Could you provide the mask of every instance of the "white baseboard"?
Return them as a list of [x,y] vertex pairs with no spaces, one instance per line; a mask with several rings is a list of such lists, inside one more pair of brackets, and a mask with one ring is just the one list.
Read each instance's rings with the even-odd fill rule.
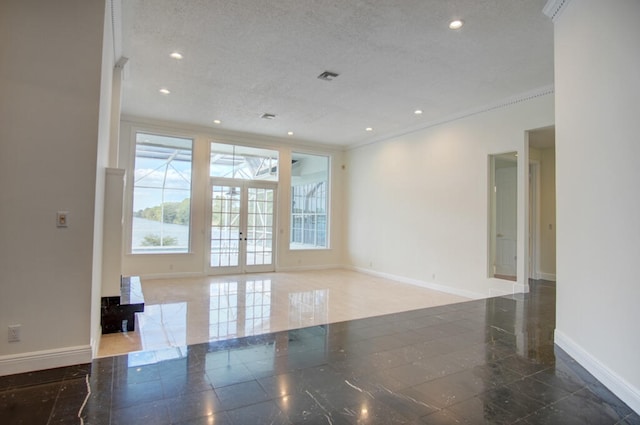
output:
[[551,281],[555,282],[556,280],[556,274],[547,273],[541,272],[538,273],[539,279]]
[[396,281],[426,288],[455,295],[473,299],[480,299],[487,298],[487,296],[482,294],[432,282],[428,282],[391,274],[354,266],[343,266],[345,268],[363,273]]
[[[140,274],[139,276],[141,280],[153,280],[170,279],[193,278],[208,276],[206,273],[200,272],[179,272],[175,273],[167,273],[145,274]],[[307,271],[333,269],[340,269],[345,267],[341,264],[326,264],[324,265],[316,265],[294,266],[276,266],[275,271],[278,272],[284,272]],[[214,274],[212,277],[219,276]]]
[[296,266],[284,266],[276,267],[276,272],[286,272],[307,271],[319,270],[336,269],[341,269],[346,268],[340,264],[328,264],[326,265],[318,265]]
[[635,387],[619,375],[600,362],[564,333],[556,329],[554,335],[554,342],[575,360],[632,409],[636,412],[640,414],[640,389]]
[[519,293],[529,293],[530,288],[529,287],[528,283],[523,284],[519,283],[514,283],[513,286],[513,291],[511,295]]
[[93,336],[92,336],[90,344],[92,353],[92,358],[96,358],[98,354],[101,340],[102,332],[102,327],[100,323],[97,323]]
[[[205,273],[201,272],[179,272],[177,273],[169,273],[143,274],[139,275],[141,280],[180,279],[183,278],[195,278],[209,276]],[[276,266],[275,271],[280,272],[311,271],[315,270],[338,269],[345,267],[341,264],[327,264],[325,265],[316,265],[294,266]],[[213,277],[222,275],[209,275]]]
[[78,346],[32,352],[10,355],[0,356],[0,376],[34,371],[79,364],[90,363],[92,359],[92,350],[90,345]]
[[513,295],[514,291],[515,290],[508,291],[503,289],[497,288],[489,288],[489,297],[494,297],[509,296]]
[[203,272],[177,272],[175,273],[166,273],[144,274],[140,274],[139,276],[141,280],[145,279],[145,280],[168,279],[194,278],[206,276]]

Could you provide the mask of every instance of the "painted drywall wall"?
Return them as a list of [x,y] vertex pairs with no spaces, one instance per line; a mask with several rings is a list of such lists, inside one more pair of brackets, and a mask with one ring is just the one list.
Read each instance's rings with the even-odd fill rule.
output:
[[555,148],[540,149],[540,258],[540,269],[541,277],[545,279],[550,279],[556,277],[556,201],[555,178]]
[[636,410],[640,412],[640,334],[638,330],[640,290],[636,265],[640,256],[640,198],[638,194],[640,146],[638,142],[638,118],[640,114],[640,56],[638,52],[640,4],[637,0],[620,0],[612,3],[595,0],[571,1],[555,22],[556,143],[557,233],[557,319],[556,342],[564,348]]
[[[276,267],[278,271],[332,267],[342,265],[343,234],[342,229],[342,215],[343,183],[342,178],[343,152],[321,146],[294,146],[279,139],[232,133],[218,132],[212,129],[146,119],[125,117],[121,123],[120,141],[118,167],[128,170],[127,186],[132,187],[131,179],[134,153],[134,139],[136,131],[144,131],[190,138],[194,139],[194,165],[194,174],[192,178],[193,194],[191,213],[191,252],[187,254],[131,254],[127,252],[130,224],[130,216],[125,213],[125,246],[122,262],[122,274],[127,275],[140,275],[149,277],[202,276],[206,270],[205,236],[208,224],[205,215],[205,195],[208,186],[209,172],[208,144],[213,141],[266,148],[279,151],[281,164],[291,164],[291,152],[331,155],[331,194],[330,207],[331,211],[330,228],[331,248],[324,250],[289,250],[290,196],[291,168],[286,166],[279,167],[279,178],[277,216],[277,232],[278,242],[276,258]],[[125,194],[125,212],[131,210],[131,192]]]
[[102,207],[104,218],[103,216],[102,254],[100,258],[102,259],[102,271],[100,289],[101,297],[120,296],[121,276],[122,269],[123,231],[122,219],[123,215],[123,205],[125,182],[125,170],[116,168],[108,168],[104,170],[105,176],[105,182],[104,203]]
[[[103,263],[105,251],[104,247],[109,245],[105,242],[105,231],[111,230],[106,225],[105,220],[118,220],[109,216],[105,208],[105,202],[107,198],[107,168],[109,164],[109,152],[111,136],[112,93],[113,89],[115,59],[114,54],[114,39],[111,8],[111,2],[107,1],[105,7],[103,30],[103,34],[100,98],[96,163],[94,221],[92,283],[91,310],[91,344],[93,352],[97,354],[101,333],[101,301],[104,271],[109,272],[112,265],[107,262]],[[107,238],[113,238],[114,234],[106,233]],[[112,271],[119,276],[117,269]],[[110,295],[120,295],[119,292]],[[108,268],[105,271],[103,265]],[[119,284],[119,280],[115,281]]]
[[[59,365],[68,360],[89,360],[94,221],[98,124],[100,101],[103,27],[105,10],[105,0],[62,0],[53,2],[28,0],[0,2],[0,53],[0,179],[2,186],[0,198],[0,329],[5,336],[8,325],[21,324],[21,342],[8,343],[6,337],[0,338],[0,374],[15,372],[14,365],[32,367],[21,361],[26,357],[43,355],[37,359],[53,361],[48,366]],[[68,228],[56,228],[56,211],[68,211]]]
[[[553,124],[553,95],[546,95],[378,143],[347,151],[347,181],[346,212],[347,254],[349,264],[356,268],[394,276],[418,283],[439,285],[461,294],[481,296],[514,291],[513,282],[488,278],[488,154],[518,151],[518,258],[526,258],[524,243],[524,218],[525,196],[523,164],[528,162],[528,150],[524,153],[525,131]],[[523,283],[524,270],[522,262],[518,262],[518,280]]]

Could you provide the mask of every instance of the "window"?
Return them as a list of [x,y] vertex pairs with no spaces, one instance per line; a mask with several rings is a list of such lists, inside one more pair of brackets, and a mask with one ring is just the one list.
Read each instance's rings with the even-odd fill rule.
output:
[[142,133],[137,133],[134,172],[131,253],[185,253],[189,251],[192,160],[192,140],[188,139]]
[[329,160],[327,156],[294,153],[292,154],[291,225],[291,232],[290,249],[322,249],[328,247],[327,234],[328,225],[327,214],[329,190],[328,191]]
[[249,180],[278,181],[278,152],[271,150],[241,146],[231,145],[211,142],[210,169],[210,176],[236,179]]

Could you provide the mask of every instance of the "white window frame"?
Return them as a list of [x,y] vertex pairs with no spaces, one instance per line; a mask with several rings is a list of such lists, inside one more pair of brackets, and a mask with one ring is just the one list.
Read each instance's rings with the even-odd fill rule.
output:
[[[293,242],[294,213],[293,208],[294,186],[292,173],[290,173],[291,179],[289,186],[290,196],[288,208],[289,212],[289,227],[288,250],[293,252],[317,250],[322,251],[331,249],[331,231],[330,233],[331,223],[332,173],[332,165],[333,159],[331,154],[327,153],[312,152],[292,149],[290,152],[292,159],[296,154],[323,157],[327,159],[326,199],[325,222],[325,246],[307,245],[300,243],[297,247]],[[304,234],[304,226],[302,230]]]
[[[125,228],[126,230],[126,255],[139,256],[188,255],[193,252],[193,218],[194,188],[196,173],[196,136],[192,134],[169,131],[160,128],[146,127],[131,125],[129,138],[130,142],[127,168],[128,172],[126,192]],[[134,200],[137,135],[141,133],[153,135],[191,140],[191,149],[192,155],[190,185],[189,232],[187,247],[186,251],[133,252],[133,236]]]

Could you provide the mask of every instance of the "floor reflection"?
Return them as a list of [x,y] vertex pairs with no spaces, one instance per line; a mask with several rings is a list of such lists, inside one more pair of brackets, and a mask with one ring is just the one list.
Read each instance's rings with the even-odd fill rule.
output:
[[183,346],[187,344],[187,313],[188,305],[185,301],[184,302],[170,303],[151,305],[145,306],[145,313],[137,317],[139,329],[144,329],[144,332],[140,332],[141,343],[143,350],[147,350],[156,349],[160,346]]
[[[93,360],[92,368],[76,367],[0,378],[0,416],[4,423],[77,423],[80,416],[88,424],[122,424],[151,423],[158,425],[209,423],[233,425],[310,423],[345,424],[592,424],[615,425],[640,423],[640,417],[553,343],[552,332],[555,325],[555,287],[546,282],[532,282],[530,294],[479,300],[243,337],[235,337]],[[187,340],[192,332],[191,323],[201,319],[208,339],[212,294],[216,294],[216,311],[224,309],[233,313],[216,313],[216,317],[231,319],[237,324],[235,333],[248,328],[249,310],[269,305],[271,325],[280,312],[287,321],[293,310],[295,318],[332,317],[337,286],[302,290],[294,285],[281,292],[288,282],[271,278],[270,290],[265,277],[260,279],[213,281],[189,290],[201,292],[184,307],[172,297],[158,293],[170,307],[157,310],[163,315],[172,310],[187,321]],[[265,294],[270,293],[271,304],[265,303]]]
[[241,336],[248,336],[271,332],[271,279],[266,279],[254,280],[210,283],[209,337],[210,341],[225,339]]
[[[523,416],[527,412],[534,411],[543,407],[546,402],[558,400],[570,394],[562,389],[550,387],[534,378],[528,377],[555,365],[553,333],[555,328],[555,283],[542,281],[530,281],[530,293],[498,298],[486,299],[485,323],[487,344],[518,355],[497,360],[495,351],[487,350],[486,362],[493,366],[485,370],[489,372],[481,374],[485,391],[480,397],[455,406],[451,411],[465,417],[481,417],[490,423],[511,423],[515,417]],[[497,384],[504,385],[496,388]]]
[[328,323],[329,319],[328,309],[329,301],[329,289],[317,290],[293,293],[289,294],[289,328],[297,328],[309,326],[320,323]]
[[398,312],[465,301],[465,298],[345,270],[324,270],[308,272],[255,274],[234,276],[160,280],[142,280],[146,303],[145,312],[137,315],[136,331],[102,336],[99,352],[99,357],[143,350],[154,350],[261,334]]

